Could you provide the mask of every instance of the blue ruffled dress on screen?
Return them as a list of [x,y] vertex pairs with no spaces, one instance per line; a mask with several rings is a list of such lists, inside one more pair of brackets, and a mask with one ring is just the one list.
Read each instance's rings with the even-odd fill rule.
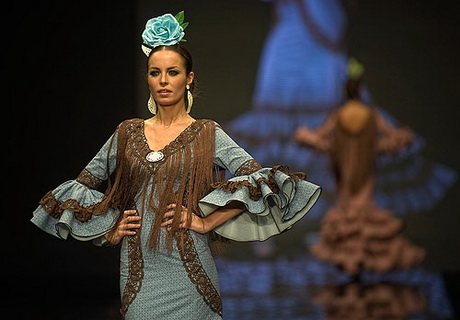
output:
[[[344,85],[347,79],[347,67],[348,59],[343,42],[347,22],[344,10],[339,0],[279,0],[273,2],[276,15],[276,20],[267,38],[260,60],[252,108],[226,124],[226,128],[235,140],[263,165],[281,163],[289,165],[290,169],[308,172],[308,178],[323,187],[323,196],[310,215],[311,218],[321,218],[323,214],[334,202],[335,181],[330,169],[328,155],[318,153],[311,149],[298,145],[293,138],[294,131],[299,127],[304,126],[314,129],[320,126],[326,119],[330,113],[345,102]],[[429,209],[440,200],[456,178],[456,173],[449,168],[426,159],[422,154],[425,140],[417,135],[415,140],[410,146],[394,155],[379,156],[376,181],[375,200],[381,207],[389,209],[397,215]],[[364,104],[376,107],[391,124],[398,126],[398,121],[380,107],[373,104],[371,94],[365,89],[362,95]]]

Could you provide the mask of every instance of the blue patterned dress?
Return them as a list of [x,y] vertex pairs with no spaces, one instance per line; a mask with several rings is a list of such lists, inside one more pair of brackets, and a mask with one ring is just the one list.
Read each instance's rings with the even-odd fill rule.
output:
[[[174,238],[171,251],[167,249],[167,232],[161,228],[156,248],[149,246],[153,223],[162,215],[155,211],[158,196],[155,185],[174,176],[173,193],[179,194],[183,179],[180,173],[186,168],[201,165],[202,160],[195,156],[196,149],[208,147],[205,140],[205,133],[210,133],[213,140],[212,166],[227,169],[234,177],[228,180],[215,181],[210,190],[198,202],[196,211],[205,216],[232,201],[244,202],[246,211],[215,229],[216,234],[238,241],[263,241],[288,229],[308,212],[319,197],[321,188],[305,180],[301,173],[290,173],[285,165],[264,169],[243,149],[236,144],[213,120],[196,120],[162,150],[165,158],[151,163],[147,156],[150,152],[144,132],[144,119],[131,119],[123,122],[112,136],[76,179],[66,182],[44,195],[31,221],[44,231],[63,239],[70,235],[79,240],[90,240],[101,246],[104,242],[104,236],[117,222],[120,210],[111,207],[102,211],[102,205],[110,195],[98,190],[99,185],[116,171],[122,153],[131,165],[130,172],[138,171],[145,181],[138,181],[139,191],[133,198],[135,207],[142,218],[140,232],[135,236],[124,237],[121,245],[120,268],[121,314],[125,319],[187,319],[191,320],[222,319],[222,304],[219,291],[218,277],[210,247],[210,237],[187,230],[183,231],[181,240]],[[179,159],[181,164],[179,174],[168,165],[169,161],[174,158]],[[126,139],[124,144],[120,144],[121,131]],[[184,195],[196,192],[185,188]],[[191,180],[192,174],[188,172],[186,181]],[[151,197],[142,194],[146,189]],[[192,152],[187,156],[187,149]]]

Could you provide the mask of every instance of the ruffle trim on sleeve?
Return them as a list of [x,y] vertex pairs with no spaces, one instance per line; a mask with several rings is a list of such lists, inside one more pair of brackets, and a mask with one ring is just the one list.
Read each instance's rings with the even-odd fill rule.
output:
[[93,240],[94,244],[102,244],[105,242],[100,237],[110,230],[116,222],[118,217],[118,212],[114,210],[110,209],[106,212],[102,212],[100,204],[104,198],[104,194],[96,190],[90,189],[74,179],[62,184],[55,189],[49,192],[41,199],[40,204],[33,214],[32,222],[44,231],[63,239],[67,239],[69,234],[74,238],[78,240],[85,241]]
[[199,207],[203,215],[207,216],[219,208],[233,201],[242,202],[246,208],[244,212],[213,230],[220,235],[229,239],[239,241],[263,241],[273,236],[281,233],[289,229],[307,213],[319,198],[321,191],[320,187],[305,180],[305,173],[289,173],[288,166],[276,166],[272,168],[263,168],[249,175],[240,176],[212,185],[216,189],[199,201]]

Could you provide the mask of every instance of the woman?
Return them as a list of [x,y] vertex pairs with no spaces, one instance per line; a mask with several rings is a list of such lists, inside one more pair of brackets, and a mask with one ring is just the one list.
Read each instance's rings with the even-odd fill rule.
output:
[[320,242],[311,247],[311,252],[319,259],[330,262],[342,268],[351,275],[356,275],[366,270],[385,272],[415,266],[423,260],[425,253],[423,249],[415,246],[401,236],[403,226],[402,221],[394,217],[391,211],[379,208],[373,201],[376,169],[376,160],[378,153],[395,153],[407,147],[413,140],[413,134],[408,129],[392,127],[376,109],[363,104],[360,96],[363,67],[355,60],[350,61],[350,70],[358,70],[351,75],[345,86],[347,102],[331,114],[319,128],[312,130],[307,127],[301,127],[296,130],[295,139],[299,144],[313,147],[319,151],[329,153],[333,170],[336,180],[336,204],[328,210],[322,222]]
[[[190,53],[179,43],[184,35],[183,14],[173,15],[167,14],[148,21],[143,36],[144,43],[142,47],[147,56],[147,79],[151,95],[148,106],[154,116],[148,120],[134,119],[123,121],[110,139],[76,179],[66,182],[44,196],[31,221],[47,232],[65,239],[70,234],[78,240],[92,240],[97,244],[109,243],[113,245],[121,243],[120,267],[121,305],[122,317],[128,319],[221,319],[222,307],[216,270],[212,256],[211,247],[218,247],[220,237],[241,241],[262,241],[287,229],[307,213],[319,196],[321,188],[304,180],[304,173],[289,174],[287,167],[263,168],[228,136],[214,120],[194,120],[189,114],[193,101],[194,75]],[[221,170],[216,168],[226,169],[237,177],[225,181],[219,178]],[[103,180],[108,180],[108,187],[103,195],[97,188]]]

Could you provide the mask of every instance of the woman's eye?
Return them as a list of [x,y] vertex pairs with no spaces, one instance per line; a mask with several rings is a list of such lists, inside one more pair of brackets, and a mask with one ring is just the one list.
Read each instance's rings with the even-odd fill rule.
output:
[[170,75],[175,76],[179,74],[179,72],[175,70],[170,70],[169,73]]
[[152,75],[154,77],[159,75],[159,72],[157,71],[152,71],[149,73],[151,77]]

